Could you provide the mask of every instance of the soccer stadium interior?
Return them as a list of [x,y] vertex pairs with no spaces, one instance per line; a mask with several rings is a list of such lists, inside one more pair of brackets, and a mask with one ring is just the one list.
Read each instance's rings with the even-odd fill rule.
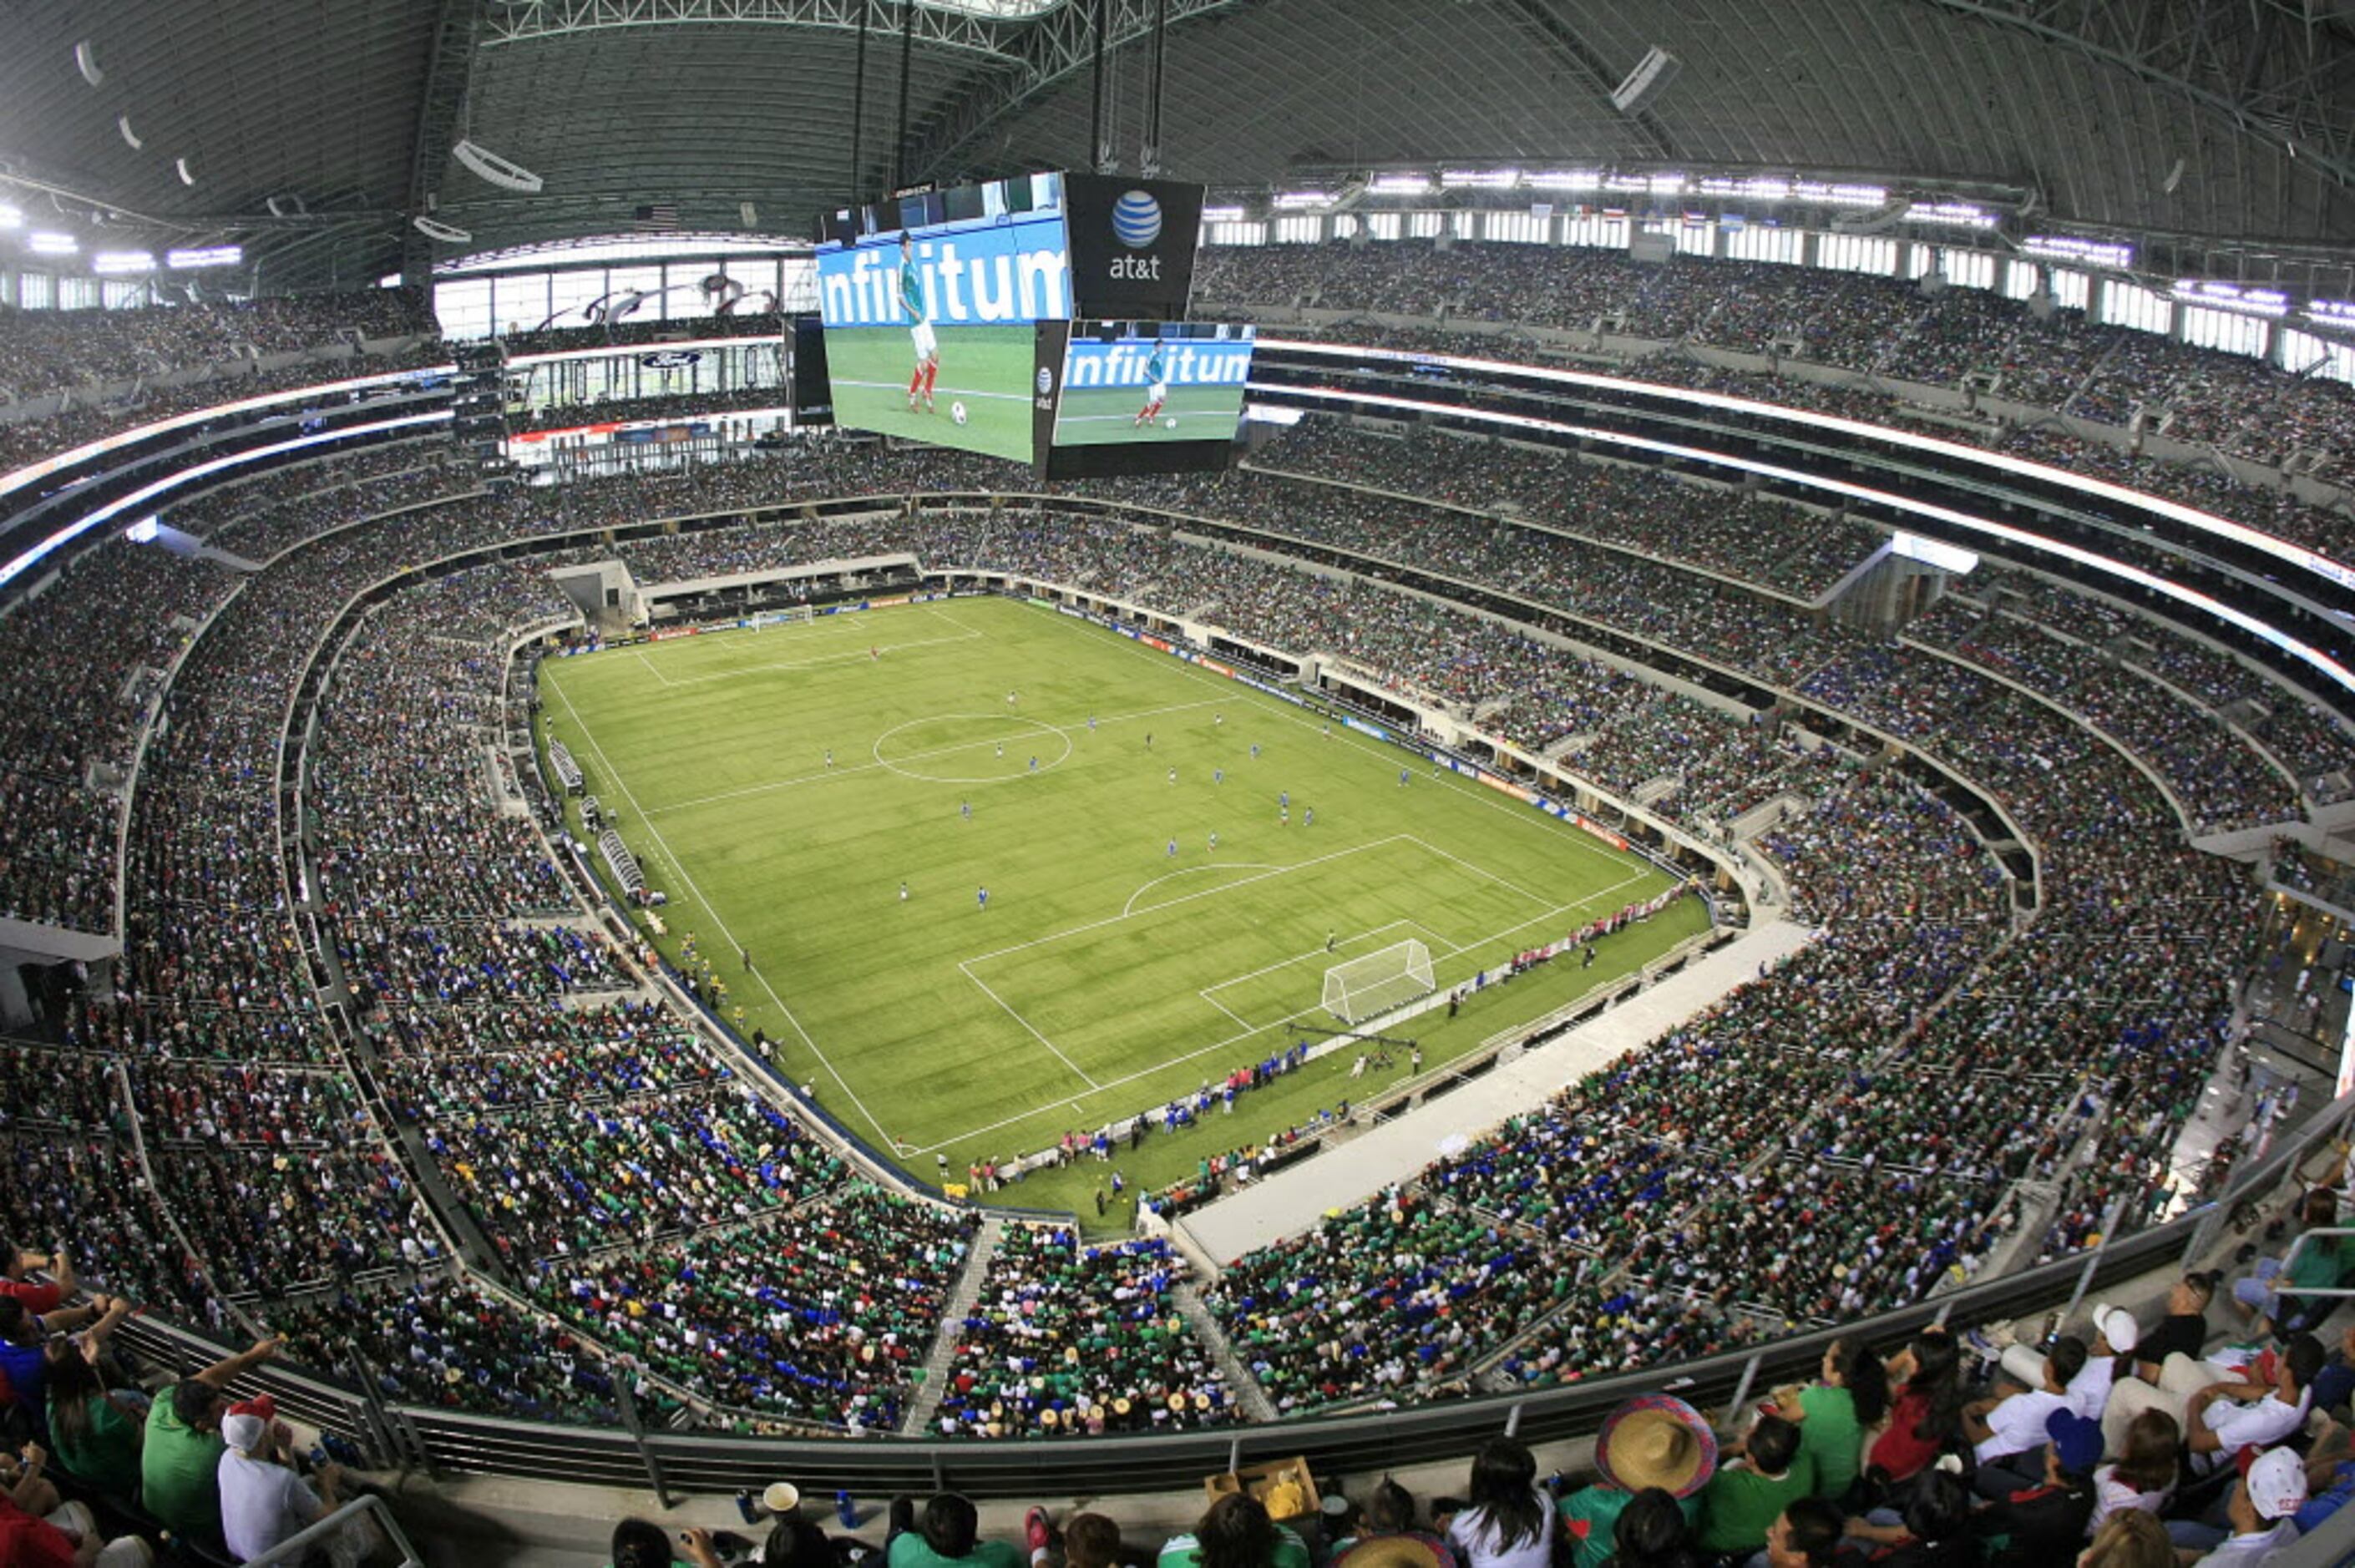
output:
[[1860,1568],[2355,1563],[2355,3],[2315,0],[6,0],[0,39],[0,1563],[964,1568]]

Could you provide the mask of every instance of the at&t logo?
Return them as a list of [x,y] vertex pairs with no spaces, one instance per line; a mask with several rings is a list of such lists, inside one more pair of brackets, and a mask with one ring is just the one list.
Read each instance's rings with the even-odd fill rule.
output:
[[[1114,238],[1128,250],[1142,250],[1153,245],[1162,233],[1163,217],[1158,202],[1150,193],[1134,188],[1118,198],[1112,208],[1111,225]],[[1160,281],[1160,259],[1156,256],[1115,256],[1111,260],[1109,274],[1114,279],[1137,281]]]

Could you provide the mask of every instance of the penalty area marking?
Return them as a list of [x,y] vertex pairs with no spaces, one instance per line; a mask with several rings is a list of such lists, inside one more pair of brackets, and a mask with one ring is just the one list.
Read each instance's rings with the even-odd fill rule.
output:
[[[1167,882],[1216,871],[1248,870],[1265,872],[1282,872],[1292,868],[1271,863],[1231,863],[1215,862],[1166,874],[1144,884],[1133,894],[1124,906],[1122,913],[1124,919],[1135,912],[1136,901],[1154,887]],[[1148,911],[1164,906],[1147,906]]]
[[[666,688],[683,688],[776,671],[815,668],[871,658],[873,651],[896,652],[984,639],[985,633],[961,627],[955,633],[878,643],[804,658],[784,658],[762,661],[708,674],[673,678],[665,674],[640,649],[632,650],[649,673]],[[793,636],[791,630],[742,633],[746,636]]]

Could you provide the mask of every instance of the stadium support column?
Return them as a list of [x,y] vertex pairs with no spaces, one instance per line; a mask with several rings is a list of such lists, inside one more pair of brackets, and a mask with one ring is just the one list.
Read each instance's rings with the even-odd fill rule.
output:
[[507,387],[506,353],[502,340],[495,338],[458,345],[455,354],[457,374],[454,381],[452,426],[453,445],[459,463],[472,467],[486,482],[504,478],[512,471],[506,453]]
[[1088,168],[1096,173],[1106,172],[1112,164],[1111,150],[1104,129],[1105,79],[1104,75],[1106,32],[1109,23],[1107,0],[1093,0],[1092,33],[1092,73],[1091,141]]
[[1147,179],[1159,177],[1161,172],[1162,111],[1166,74],[1166,42],[1167,17],[1167,0],[1155,0],[1145,141],[1141,151],[1140,174]]
[[898,102],[898,119],[894,163],[894,189],[904,189],[907,185],[908,128],[911,55],[916,9],[915,0],[903,0],[901,25]]
[[853,111],[850,144],[849,172],[845,198],[847,206],[855,208],[859,203],[862,183],[861,167],[864,105],[871,0],[859,0],[854,71]]

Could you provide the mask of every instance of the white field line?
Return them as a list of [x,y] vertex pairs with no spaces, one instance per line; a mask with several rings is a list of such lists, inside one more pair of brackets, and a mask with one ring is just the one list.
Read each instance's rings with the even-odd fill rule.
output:
[[[1018,1011],[975,974],[971,966],[1045,946],[1076,935],[1134,919],[1135,899],[1153,887],[1178,877],[1215,868],[1199,867],[1150,879],[1131,895],[1121,915],[1083,924],[959,961],[957,968],[986,995],[1083,1081],[1100,1091],[1186,1061],[1321,1010],[1316,1006],[1290,1013],[1263,1025],[1253,1025],[1209,993],[1299,961],[1299,956],[1241,975],[1229,978],[1197,992],[1202,999],[1241,1026],[1241,1033],[1103,1084],[1094,1079],[1075,1064]],[[1238,887],[1402,842],[1463,867],[1465,871],[1497,882],[1515,893],[1543,905],[1546,901],[1456,856],[1440,852],[1411,834],[1399,834],[1348,849],[1337,851],[1291,865],[1266,868],[1255,874],[1149,906],[1144,913],[1155,914],[1179,905],[1215,895]],[[1459,945],[1435,929],[1411,919],[1391,922],[1354,936],[1352,941],[1402,926],[1422,930],[1446,951],[1437,956],[1449,958],[1578,906],[1551,906],[1529,920]],[[1018,1117],[957,1136],[972,1137],[1025,1118]],[[954,1138],[918,1151],[926,1152],[942,1148]],[[1611,889],[1604,889],[1579,902],[1583,903]],[[1313,952],[1307,958],[1321,956]]]
[[[677,811],[875,770],[894,771],[899,764],[933,759],[998,745],[996,739],[984,739],[911,754],[889,761],[874,761],[806,773],[655,808],[656,812]],[[1121,715],[1096,715],[1100,725],[1145,719],[1215,705],[1209,702],[1174,705]],[[1073,744],[1078,725],[1060,725],[1042,720],[1028,720],[1063,736],[1067,744]],[[1028,773],[1010,773],[1000,779],[982,781],[988,784],[1009,783],[1030,777]]]
[[[1156,662],[1181,679],[1229,693],[1233,698],[1279,720],[1310,731],[1318,730],[1322,720],[1225,677],[1206,674],[1129,639],[1119,639],[1139,655]],[[1619,854],[1601,843],[1587,842],[1582,829],[1529,808],[1487,798],[1489,790],[1447,769],[1436,782],[1451,784],[1478,804],[1531,827],[1548,831],[1569,831],[1572,848],[1608,861],[1619,861]],[[1363,753],[1394,759],[1400,748],[1344,727],[1336,728],[1331,736]]]
[[983,639],[986,635],[930,605],[898,607],[944,622],[954,629],[954,634],[882,642],[872,635],[872,622],[862,634],[860,621],[847,616],[826,616],[805,622],[780,624],[768,630],[743,631],[731,628],[706,633],[685,647],[710,648],[732,653],[747,646],[730,638],[817,642],[822,645],[849,644],[841,651],[807,657],[762,660],[705,674],[669,678],[648,658],[644,646],[632,650],[665,686],[691,686],[772,670],[805,668],[854,661],[874,653]]
[[[700,893],[682,860],[665,841],[649,815],[638,805],[631,790],[559,685],[550,687],[598,760],[666,855],[687,888],[706,909],[730,949],[743,950],[729,930],[717,907]],[[827,1057],[772,986],[765,972],[756,967],[753,972],[766,992],[801,1040],[875,1130],[886,1148],[896,1149],[899,1145]]]
[[[1341,948],[1401,927],[1412,927],[1435,938],[1439,933],[1409,918],[1390,922],[1338,940],[1333,949],[1317,948],[1283,959],[1256,969],[1244,972],[1216,982],[1202,990],[1202,994],[1248,981],[1302,962],[1327,956],[1339,957]],[[1442,946],[1454,946],[1442,938]]]
[[1548,897],[1523,887],[1508,879],[1490,872],[1449,852],[1439,849],[1418,837],[1409,835],[1410,841],[1433,855],[1460,866],[1468,873],[1494,883],[1518,895],[1542,906],[1552,903]]
[[1103,1086],[1082,1070],[1057,1047],[1021,1013],[960,962],[957,968],[979,989],[1027,1031],[1067,1068],[1086,1082],[1092,1089],[1099,1089]]
[[[1273,1022],[1244,1028],[1237,1033],[1190,1051],[1182,1051],[1168,1059],[1104,1081],[1097,1086],[1101,1089],[1115,1089],[1175,1067],[1218,1051],[1223,1051],[1252,1037],[1284,1026],[1296,1019],[1308,1017],[1325,1011],[1323,1002],[1312,1007],[1305,1007],[1296,1012],[1288,1012]],[[1597,895],[1591,895],[1574,904],[1563,904],[1540,912],[1529,919],[1479,938],[1446,955],[1451,958],[1493,941],[1593,904]],[[929,1154],[965,1139],[981,1137],[1029,1120],[1039,1113],[1034,1111],[1020,1111],[1010,1117],[1002,1117],[985,1127],[967,1128],[964,1132],[954,1133],[935,1143],[929,1143],[917,1150],[917,1154]],[[1632,876],[1600,891],[1607,893],[1642,880],[1642,876]],[[1234,1012],[1214,1001],[1213,1005],[1232,1019]],[[1098,1108],[1097,1115],[1119,1114]]]

